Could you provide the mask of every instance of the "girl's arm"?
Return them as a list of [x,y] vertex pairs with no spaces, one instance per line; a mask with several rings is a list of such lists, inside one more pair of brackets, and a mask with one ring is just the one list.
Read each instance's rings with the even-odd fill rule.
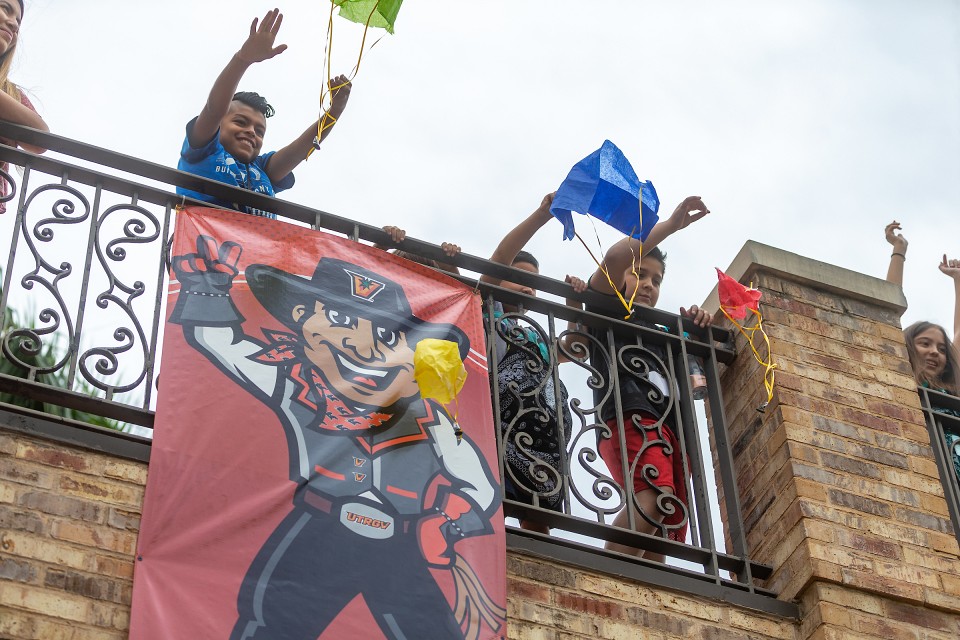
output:
[[892,245],[892,251],[886,279],[887,281],[902,287],[903,281],[903,272],[905,260],[905,254],[907,249],[908,243],[905,237],[900,233],[898,234],[894,232],[901,230],[900,224],[895,220],[885,227],[885,235],[887,242]]
[[956,259],[948,259],[945,253],[943,259],[939,266],[941,272],[951,277],[954,283],[954,344],[956,345],[960,339],[960,260]]
[[[21,93],[22,98],[18,99],[0,91],[0,120],[6,121],[44,131],[49,133],[49,128],[45,122],[33,108],[28,99]],[[46,149],[38,146],[18,143],[20,147],[33,153],[44,153]]]

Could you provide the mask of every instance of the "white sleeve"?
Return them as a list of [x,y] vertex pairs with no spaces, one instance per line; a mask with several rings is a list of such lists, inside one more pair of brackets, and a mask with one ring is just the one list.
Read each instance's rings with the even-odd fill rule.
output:
[[230,377],[246,388],[259,391],[266,396],[271,396],[275,391],[278,375],[278,367],[253,360],[249,357],[263,349],[262,345],[247,339],[240,331],[232,327],[219,327],[195,326],[188,330],[192,330],[196,347]]
[[487,511],[494,503],[497,489],[480,457],[480,453],[472,442],[465,437],[458,439],[455,433],[455,425],[445,414],[438,411],[439,423],[429,428],[438,457],[448,476],[463,484],[459,489],[478,505],[483,511]]

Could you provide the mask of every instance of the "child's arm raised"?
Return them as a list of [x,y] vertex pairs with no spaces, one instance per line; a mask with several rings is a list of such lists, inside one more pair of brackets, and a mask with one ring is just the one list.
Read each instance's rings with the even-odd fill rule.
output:
[[[275,153],[270,159],[266,167],[267,173],[273,184],[285,178],[298,165],[304,161],[316,138],[321,121],[317,120],[292,142]],[[342,114],[347,104],[352,86],[350,81],[343,74],[330,79],[331,97],[331,106],[328,113],[334,121],[324,128],[320,136],[320,143],[326,138]]]
[[939,267],[942,272],[952,278],[954,283],[954,344],[957,345],[960,340],[960,260],[954,259],[948,259],[945,253],[943,259]]
[[[556,192],[545,195],[539,207],[505,236],[494,251],[490,258],[491,262],[508,265],[512,265],[517,255],[538,230],[553,217],[550,209]],[[487,275],[481,275],[480,281],[495,285],[499,285],[503,279]]]
[[273,9],[266,14],[258,26],[258,20],[254,18],[247,38],[239,51],[235,53],[215,81],[207,100],[189,133],[190,146],[198,148],[210,141],[219,129],[221,121],[228,110],[234,94],[244,73],[252,64],[270,59],[286,50],[287,45],[273,46],[283,18],[278,9]]
[[[649,251],[670,235],[699,220],[709,212],[699,196],[689,196],[682,201],[669,218],[656,224],[649,234],[642,246],[644,251]],[[603,263],[614,285],[619,292],[624,286],[625,275],[641,249],[640,241],[628,237],[619,241],[610,248],[604,256]],[[589,285],[598,291],[611,295],[615,293],[602,269],[598,268],[590,278]]]
[[886,277],[887,281],[902,287],[905,258],[908,242],[904,236],[894,232],[902,230],[900,225],[896,220],[885,226],[885,235],[887,242],[892,245],[892,251]]

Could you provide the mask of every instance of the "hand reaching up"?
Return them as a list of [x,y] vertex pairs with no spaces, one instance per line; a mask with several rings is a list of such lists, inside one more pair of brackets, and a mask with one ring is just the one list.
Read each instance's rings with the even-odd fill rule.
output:
[[239,58],[248,64],[252,64],[270,59],[281,53],[287,49],[287,45],[282,44],[275,47],[274,43],[282,22],[283,17],[278,9],[273,9],[266,14],[260,22],[255,17],[251,24],[250,31],[247,39],[241,47],[238,53]]
[[702,200],[700,196],[689,196],[682,201],[671,215],[666,221],[668,225],[674,232],[685,228],[694,222],[698,221],[710,212]]
[[940,271],[956,281],[960,281],[960,260],[956,259],[949,259],[945,253],[939,267]]
[[902,231],[900,223],[895,220],[894,221],[885,226],[885,237],[888,243],[892,245],[894,253],[899,253],[905,255],[908,244],[907,240],[902,233],[894,233],[897,231]]
[[345,109],[352,89],[352,84],[348,78],[344,75],[338,75],[330,80],[329,84],[329,88],[331,92],[331,106],[329,110],[330,115],[335,119],[340,117]]

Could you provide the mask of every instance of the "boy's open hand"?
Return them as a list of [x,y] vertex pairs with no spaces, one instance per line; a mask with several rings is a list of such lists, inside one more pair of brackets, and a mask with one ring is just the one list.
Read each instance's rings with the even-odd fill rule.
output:
[[680,315],[690,319],[699,327],[704,328],[713,323],[713,315],[693,304],[688,310],[682,307],[680,309]]
[[329,88],[331,92],[331,106],[329,112],[334,118],[339,118],[346,106],[351,92],[352,84],[345,75],[340,74],[329,81]]
[[948,259],[946,254],[944,254],[943,259],[939,266],[940,271],[956,281],[960,281],[960,260],[956,259]]
[[893,247],[893,251],[896,252],[905,254],[908,244],[908,240],[900,233],[898,234],[894,231],[902,231],[900,224],[895,219],[894,221],[885,226],[885,238]]
[[251,24],[249,36],[238,52],[238,57],[245,62],[251,64],[271,59],[287,49],[287,45],[283,44],[274,47],[274,43],[282,22],[283,17],[277,8],[267,12],[258,26],[258,19],[254,18]]
[[708,214],[709,210],[703,202],[700,196],[689,196],[682,201],[671,215],[666,221],[668,226],[675,232],[685,228]]

